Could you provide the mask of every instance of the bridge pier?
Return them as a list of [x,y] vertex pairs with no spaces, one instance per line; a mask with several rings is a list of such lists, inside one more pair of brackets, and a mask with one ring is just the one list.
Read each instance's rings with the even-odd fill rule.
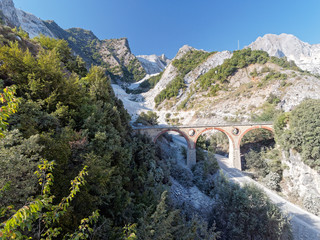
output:
[[229,157],[229,159],[233,162],[233,167],[241,171],[242,171],[241,160],[241,158],[240,147],[238,146],[234,148],[233,151],[233,158],[230,159]]
[[196,148],[189,148],[188,146],[187,157],[187,166],[190,168],[196,164]]

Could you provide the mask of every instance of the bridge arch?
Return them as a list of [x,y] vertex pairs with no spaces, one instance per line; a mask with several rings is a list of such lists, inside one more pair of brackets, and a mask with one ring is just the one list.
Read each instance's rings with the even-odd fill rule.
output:
[[274,129],[272,127],[266,126],[253,126],[249,128],[244,131],[240,134],[239,139],[237,144],[239,145],[236,145],[240,148],[241,141],[246,134],[251,131],[257,129],[265,129],[271,131],[274,135]]
[[207,131],[212,130],[216,130],[224,133],[228,137],[229,143],[229,159],[233,162],[232,167],[242,170],[241,161],[240,145],[243,138],[246,134],[252,130],[257,129],[265,129],[274,132],[273,127],[271,122],[266,122],[262,123],[253,123],[233,125],[224,125],[190,126],[169,126],[147,127],[136,127],[135,130],[139,133],[145,133],[150,136],[155,144],[157,140],[162,134],[172,131],[179,133],[186,141],[188,146],[187,163],[188,166],[191,167],[196,163],[196,144],[198,139],[200,135]]
[[162,135],[167,132],[168,132],[172,131],[177,132],[184,137],[188,145],[188,148],[191,148],[191,145],[189,137],[183,132],[178,129],[166,129],[164,130],[163,130],[154,137],[153,142],[156,143],[157,139]]
[[194,143],[196,145],[198,139],[204,132],[212,130],[217,130],[224,133],[228,138],[229,139],[229,143],[231,143],[234,147],[234,141],[230,133],[227,131],[221,128],[213,127],[208,127],[210,128],[205,128],[205,129],[199,132],[195,138]]
[[195,147],[199,137],[204,133],[211,130],[215,130],[224,133],[225,136],[227,136],[229,145],[229,152],[228,154],[230,163],[233,165],[234,159],[234,151],[236,147],[236,143],[233,136],[232,135],[228,130],[223,128],[217,127],[208,127],[199,132],[195,138],[194,143]]
[[[247,159],[245,158],[245,154],[248,153],[248,147],[246,147],[247,144],[251,144],[257,142],[258,142],[259,149],[260,148],[269,144],[274,144],[274,129],[270,126],[253,126],[246,128],[239,136],[237,146],[239,150],[239,165],[242,171],[247,165]],[[244,141],[242,144],[244,145],[240,145],[246,135],[254,130],[258,130],[258,132],[256,132],[251,136],[255,136],[253,140],[251,141]],[[271,135],[263,135],[267,132],[268,132],[272,133],[272,137]],[[264,132],[260,130],[268,130]],[[265,143],[264,140],[269,140]],[[266,136],[267,138],[264,137]],[[259,142],[262,141],[264,142]]]

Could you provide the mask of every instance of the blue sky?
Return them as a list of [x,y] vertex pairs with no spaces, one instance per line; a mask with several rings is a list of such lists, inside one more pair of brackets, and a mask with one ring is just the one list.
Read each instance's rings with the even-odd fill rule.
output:
[[92,30],[98,38],[105,39],[127,37],[132,51],[135,55],[146,54],[165,54],[172,59],[182,45],[187,44],[196,48],[209,51],[236,50],[240,41],[240,49],[251,43],[258,37],[268,33],[278,34],[283,33],[293,34],[303,41],[313,44],[320,43],[320,0],[314,0],[303,1],[273,0],[264,1],[258,0],[89,0],[14,0],[16,7],[34,14],[44,20],[54,20],[63,28],[79,27]]

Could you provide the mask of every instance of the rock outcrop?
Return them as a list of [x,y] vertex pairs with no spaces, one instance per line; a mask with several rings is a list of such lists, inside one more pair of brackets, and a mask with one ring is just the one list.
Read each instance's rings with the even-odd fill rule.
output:
[[303,206],[309,211],[317,215],[320,215],[320,174],[302,162],[300,154],[291,150],[287,156],[284,152],[282,162],[286,167],[283,172],[283,176],[285,180],[286,187],[282,189],[284,193],[296,199],[301,199]]
[[2,15],[3,20],[5,23],[6,24],[11,26],[15,26],[19,27],[20,25],[19,18],[18,20],[17,10],[16,10],[14,5],[13,0],[0,0],[0,8]]
[[102,59],[103,65],[107,66],[108,71],[110,71],[114,76],[118,77],[122,80],[129,82],[135,82],[140,80],[144,78],[146,74],[146,72],[139,61],[131,51],[129,45],[127,38],[121,38],[119,39],[111,39],[99,41],[97,45],[97,50]]
[[152,55],[138,55],[137,58],[140,62],[145,70],[147,74],[154,74],[162,72],[170,62],[170,58],[169,60],[163,53],[160,57],[154,54]]
[[268,52],[270,56],[283,57],[287,57],[288,60],[293,60],[301,69],[309,71],[315,74],[320,74],[320,44],[316,44],[312,45],[308,43],[302,41],[293,35],[284,33],[279,35],[271,34],[267,34],[262,37],[258,37],[256,41],[250,44],[248,47],[254,50],[262,50]]
[[40,35],[38,34],[42,34],[46,36],[54,37],[54,35],[47,27],[42,20],[32,14],[23,11],[19,9],[16,9],[14,5],[13,0],[0,0],[0,9],[4,18],[4,22],[8,25],[17,27],[21,27],[24,31],[28,32],[31,38]]

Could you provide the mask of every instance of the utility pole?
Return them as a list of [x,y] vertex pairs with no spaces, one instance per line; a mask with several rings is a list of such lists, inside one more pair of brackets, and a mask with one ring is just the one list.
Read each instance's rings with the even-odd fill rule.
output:
[[239,39],[238,42],[238,50],[240,50],[239,43]]

